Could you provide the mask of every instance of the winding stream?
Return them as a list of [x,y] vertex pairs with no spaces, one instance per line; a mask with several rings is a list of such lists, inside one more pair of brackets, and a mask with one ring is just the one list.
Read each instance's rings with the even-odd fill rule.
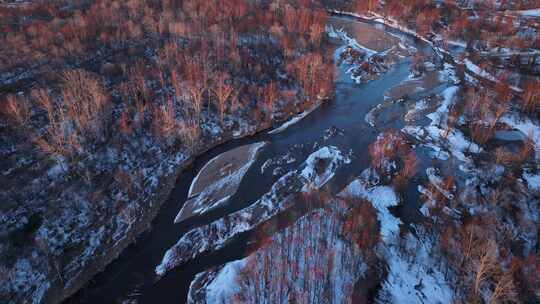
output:
[[[379,133],[389,128],[401,128],[403,123],[392,116],[386,117],[385,123],[374,128],[366,122],[365,116],[372,108],[385,101],[385,92],[402,83],[409,77],[410,59],[404,59],[377,79],[366,84],[356,84],[346,72],[347,66],[338,66],[335,88],[336,92],[334,100],[324,104],[305,118],[280,133],[271,135],[265,132],[246,139],[235,140],[218,147],[199,157],[191,168],[181,174],[173,191],[152,224],[153,229],[142,236],[102,273],[95,277],[90,285],[66,302],[74,303],[185,303],[190,284],[196,274],[209,268],[243,257],[247,251],[249,235],[242,235],[221,250],[200,257],[173,270],[158,281],[154,269],[160,263],[164,253],[184,234],[194,227],[205,225],[229,213],[242,209],[255,201],[265,193],[280,176],[274,176],[272,168],[261,174],[261,167],[266,160],[289,153],[297,160],[283,167],[282,173],[298,167],[317,147],[329,145],[336,146],[345,154],[351,153],[351,163],[340,168],[329,184],[330,191],[336,193],[342,189],[363,170],[369,166],[368,145],[374,141]],[[172,223],[186,198],[190,183],[204,164],[217,155],[236,147],[262,141],[270,142],[261,151],[256,161],[243,179],[238,190],[226,206],[178,224]],[[406,192],[404,204],[392,211],[406,224],[421,220],[417,197],[416,184],[412,183]],[[358,22],[379,31],[400,35],[393,30],[366,22],[339,16],[339,24],[348,23],[352,26]],[[432,89],[408,94],[408,98],[417,99],[430,94],[439,92],[445,85],[439,85]],[[409,37],[401,36],[407,43],[427,52],[430,47]],[[330,129],[338,130],[338,135],[325,139],[325,134]]]

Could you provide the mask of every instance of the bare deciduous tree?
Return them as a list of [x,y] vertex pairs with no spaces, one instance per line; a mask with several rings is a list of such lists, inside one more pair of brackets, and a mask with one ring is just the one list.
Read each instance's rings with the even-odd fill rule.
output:
[[227,108],[227,102],[230,98],[234,98],[235,88],[229,83],[229,76],[225,73],[219,73],[216,78],[214,89],[214,93],[217,98],[217,104],[220,120],[223,124],[223,119]]

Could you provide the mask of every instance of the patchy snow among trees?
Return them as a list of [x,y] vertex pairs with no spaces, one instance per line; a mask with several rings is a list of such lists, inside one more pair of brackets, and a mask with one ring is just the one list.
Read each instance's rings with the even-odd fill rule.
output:
[[388,269],[388,274],[384,281],[382,289],[379,293],[379,301],[383,303],[390,302],[423,303],[427,301],[434,303],[448,303],[452,302],[453,291],[445,279],[444,275],[436,268],[437,262],[431,255],[431,241],[427,238],[420,239],[410,233],[400,237],[400,227],[401,221],[393,215],[388,208],[395,206],[399,203],[398,197],[392,188],[388,186],[381,186],[369,181],[367,177],[373,174],[368,168],[360,177],[351,183],[341,195],[367,199],[377,211],[377,215],[381,226],[381,232],[382,242],[377,249],[378,254],[386,262]]
[[[341,219],[347,209],[343,209],[334,200],[326,203],[323,209],[314,211],[304,216],[289,227],[277,232],[268,239],[263,241],[263,246],[241,261],[231,262],[219,267],[218,270],[212,270],[199,274],[191,286],[188,303],[218,303],[216,294],[220,295],[219,300],[226,302],[233,302],[237,300],[243,303],[289,303],[293,302],[310,303],[349,303],[354,291],[354,282],[363,277],[366,269],[361,252],[357,245],[343,235],[343,223]],[[222,278],[227,275],[231,284],[224,284]]]

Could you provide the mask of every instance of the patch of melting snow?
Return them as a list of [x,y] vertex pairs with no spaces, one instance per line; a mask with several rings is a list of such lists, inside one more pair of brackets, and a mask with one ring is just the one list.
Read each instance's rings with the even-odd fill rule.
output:
[[432,125],[442,125],[444,128],[446,125],[446,121],[445,119],[448,114],[450,107],[453,102],[455,96],[459,90],[459,86],[451,86],[443,91],[442,96],[443,94],[443,101],[441,105],[435,112],[426,116],[432,121]]
[[430,183],[435,186],[436,189],[448,199],[450,200],[454,198],[454,195],[449,191],[444,188],[443,184],[443,180],[441,176],[439,174],[437,169],[433,167],[430,167],[426,169],[426,174]]
[[540,190],[540,175],[536,174],[532,174],[528,172],[524,172],[523,175],[524,180],[526,181],[529,188],[530,189],[536,191]]
[[459,83],[459,79],[457,78],[455,68],[451,65],[447,63],[444,63],[444,65],[443,70],[439,72],[439,81],[444,82],[449,82],[453,84],[457,84]]
[[422,112],[428,109],[428,104],[425,99],[421,99],[415,103],[405,115],[405,121],[409,122],[413,120],[415,116]]
[[497,82],[497,79],[485,70],[481,68],[468,59],[465,59],[463,63],[464,63],[468,70],[469,70],[478,76],[489,80],[495,82]]
[[206,289],[206,303],[226,303],[230,301],[233,297],[239,290],[238,282],[237,281],[237,277],[242,270],[246,266],[247,258],[244,259],[235,261],[228,263],[219,271],[210,284],[209,283]]
[[261,174],[264,174],[270,167],[275,166],[273,175],[277,175],[281,173],[277,173],[275,172],[280,172],[283,170],[281,166],[289,165],[296,162],[296,158],[293,156],[291,152],[287,152],[286,154],[272,158],[266,160],[261,166],[260,171],[261,169]]
[[450,45],[456,46],[460,47],[464,49],[467,47],[467,43],[463,41],[451,40],[449,40],[446,42]]
[[261,169],[261,174],[264,174],[268,168],[272,166],[273,164],[273,159],[269,158],[271,159],[267,159],[261,166],[260,171]]
[[540,8],[536,8],[538,9],[523,10],[519,11],[516,12],[518,13],[525,16],[534,17],[540,17]]

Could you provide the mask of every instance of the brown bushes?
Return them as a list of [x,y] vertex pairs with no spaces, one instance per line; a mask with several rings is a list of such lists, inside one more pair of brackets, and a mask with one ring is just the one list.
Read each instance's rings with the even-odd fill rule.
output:
[[26,99],[21,97],[19,97],[12,95],[8,95],[5,100],[1,104],[1,110],[4,115],[12,122],[16,124],[16,126],[24,126],[28,122],[30,115],[30,108]]
[[[346,217],[343,226],[343,232],[351,237],[355,242],[364,254],[369,255],[374,254],[373,248],[375,247],[380,240],[380,234],[378,231],[379,225],[376,212],[372,205],[369,201],[361,200],[353,200],[353,202],[346,202],[352,208],[351,212]],[[350,200],[348,197],[346,200]]]
[[404,137],[400,132],[391,130],[384,133],[380,135],[375,142],[370,145],[368,149],[372,164],[372,167],[376,169],[380,172],[384,172],[389,162],[394,160],[401,155],[407,155],[409,151],[409,148]]
[[399,192],[403,191],[409,179],[413,178],[416,174],[418,169],[419,162],[414,152],[410,151],[409,153],[402,158],[402,166],[398,174],[395,176],[393,181],[396,188]]
[[153,111],[152,124],[152,130],[155,136],[159,137],[160,139],[169,141],[174,139],[173,137],[177,127],[177,123],[175,111],[175,107],[173,103],[172,99],[168,99],[164,105],[156,106]]
[[443,228],[444,229],[441,240],[441,252],[447,260],[449,265],[457,276],[454,281],[455,286],[462,290],[463,301],[467,303],[499,303],[516,302],[517,296],[516,275],[520,274],[520,269],[524,269],[522,263],[509,263],[508,256],[509,252],[504,244],[505,236],[500,234],[498,227],[501,223],[495,218],[489,215],[481,215],[466,223],[447,222]]
[[223,118],[225,113],[227,109],[227,101],[232,98],[233,100],[235,97],[236,89],[229,83],[227,83],[231,81],[228,75],[224,73],[219,73],[216,78],[214,89],[215,96],[216,94],[218,111],[221,122],[223,122]]
[[534,114],[538,113],[540,110],[540,81],[531,80],[526,82],[524,86],[524,90],[522,100],[522,108],[524,112]]
[[104,132],[104,125],[106,121],[106,112],[109,100],[97,79],[89,73],[82,70],[74,70],[63,73],[60,97],[55,102],[47,90],[41,89],[33,92],[33,98],[36,104],[45,110],[48,122],[45,134],[39,137],[36,142],[40,150],[48,154],[55,154],[67,157],[73,156],[75,153],[82,152],[83,145],[90,142],[103,140]]
[[328,98],[332,90],[334,73],[334,68],[333,63],[325,62],[321,54],[312,52],[305,55],[291,63],[288,67],[288,71],[295,75],[299,81],[306,95],[311,102],[319,98]]
[[91,136],[97,139],[102,136],[103,130],[104,111],[108,104],[108,97],[97,79],[84,70],[72,70],[64,73],[63,77],[62,96],[62,106],[67,112],[69,119],[72,120],[74,127],[78,130],[79,134],[87,137]]
[[197,120],[188,120],[183,122],[178,125],[181,140],[190,151],[196,151],[197,147],[200,145],[199,141],[201,132],[200,127]]

